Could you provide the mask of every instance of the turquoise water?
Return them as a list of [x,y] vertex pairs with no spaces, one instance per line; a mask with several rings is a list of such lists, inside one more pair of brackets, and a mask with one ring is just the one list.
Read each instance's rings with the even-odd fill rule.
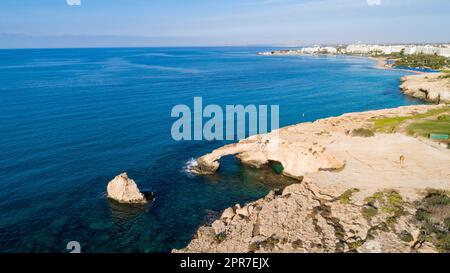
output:
[[[0,50],[0,117],[0,252],[64,252],[68,241],[79,241],[83,252],[164,252],[185,246],[206,217],[229,206],[263,197],[271,188],[280,187],[292,182],[269,171],[257,171],[241,166],[232,158],[224,158],[220,172],[214,176],[204,177],[191,175],[183,171],[188,161],[224,144],[220,142],[192,141],[176,142],[171,139],[170,130],[173,119],[169,116],[173,106],[179,103],[193,105],[193,96],[203,96],[203,104],[280,104],[280,126],[341,114],[347,112],[383,108],[418,103],[401,95],[398,88],[399,78],[407,72],[373,69],[374,62],[363,58],[294,56],[288,57],[258,57],[255,52],[272,49],[263,48],[121,48],[117,49],[70,49]],[[105,196],[106,186],[109,180],[126,170],[141,188],[156,191],[156,200],[152,205],[141,207],[129,207],[111,203]]]

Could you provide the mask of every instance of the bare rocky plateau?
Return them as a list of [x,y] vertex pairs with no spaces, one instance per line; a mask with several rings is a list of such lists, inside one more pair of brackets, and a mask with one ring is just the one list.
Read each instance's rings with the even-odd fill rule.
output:
[[[352,113],[286,127],[267,134],[254,136],[220,148],[198,159],[194,172],[206,175],[218,171],[220,167],[219,158],[228,155],[235,155],[242,163],[258,168],[263,168],[272,162],[279,162],[284,168],[282,174],[300,181],[281,190],[271,191],[266,197],[246,204],[238,204],[225,210],[220,217],[210,225],[201,226],[190,243],[184,248],[173,252],[410,252],[430,252],[445,251],[450,213],[448,206],[439,206],[442,197],[447,203],[450,186],[450,150],[425,138],[409,135],[404,132],[386,133],[377,132],[362,136],[357,132],[372,132],[374,119],[380,118],[410,116],[449,106],[441,105],[419,105],[356,113]],[[443,229],[444,239],[427,229],[427,224],[433,223],[438,230]]]

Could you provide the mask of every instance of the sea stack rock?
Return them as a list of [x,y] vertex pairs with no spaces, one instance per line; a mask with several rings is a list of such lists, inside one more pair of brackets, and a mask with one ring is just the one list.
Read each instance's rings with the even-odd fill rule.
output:
[[133,180],[128,177],[127,173],[122,173],[117,176],[112,180],[108,183],[107,190],[108,197],[116,201],[121,203],[136,204],[144,204],[148,202],[147,198],[139,190],[136,184]]

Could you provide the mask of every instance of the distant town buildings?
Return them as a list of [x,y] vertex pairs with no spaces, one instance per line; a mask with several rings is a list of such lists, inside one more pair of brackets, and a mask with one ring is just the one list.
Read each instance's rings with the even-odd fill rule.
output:
[[402,52],[407,55],[420,54],[427,54],[443,56],[449,58],[450,58],[450,44],[432,45],[378,45],[356,44],[352,44],[347,46],[336,46],[338,47],[328,46],[323,47],[321,46],[305,47],[300,49],[294,50],[283,50],[282,53],[285,54],[350,54],[373,55],[387,55],[395,53],[400,53]]

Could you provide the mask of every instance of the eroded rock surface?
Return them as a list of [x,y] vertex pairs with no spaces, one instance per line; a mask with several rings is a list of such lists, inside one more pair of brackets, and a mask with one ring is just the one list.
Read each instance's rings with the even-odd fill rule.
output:
[[[437,252],[436,246],[422,240],[420,223],[415,218],[415,209],[406,202],[402,202],[396,207],[389,208],[398,204],[382,203],[365,204],[356,202],[344,202],[338,193],[324,192],[306,180],[301,183],[288,186],[278,195],[272,192],[264,198],[246,205],[242,208],[228,208],[227,211],[232,210],[236,213],[228,213],[208,226],[202,226],[198,231],[195,237],[186,248],[173,252],[236,252],[240,253],[255,252],[365,252],[374,253],[423,252]],[[243,209],[249,212],[246,216],[236,212]],[[391,197],[392,192],[386,191],[386,200]],[[375,211],[369,213],[368,207]]]
[[[266,197],[242,206],[238,204],[225,210],[220,218],[210,225],[202,226],[187,247],[174,252],[437,252],[438,247],[423,236],[430,231],[424,231],[422,223],[417,219],[418,207],[415,202],[423,198],[423,193],[429,189],[450,190],[450,150],[430,144],[426,140],[399,133],[366,133],[372,129],[374,119],[417,115],[444,106],[434,105],[418,105],[382,110],[348,114],[283,128],[276,132],[253,137],[218,149],[198,159],[199,165],[213,172],[219,168],[218,160],[224,155],[235,154],[243,163],[258,167],[271,160],[283,163],[283,174],[299,178],[299,183],[288,186],[281,192],[271,192]],[[448,206],[437,210],[442,223],[449,217]],[[444,223],[436,226],[446,228]],[[426,226],[435,223],[431,220]]]
[[269,134],[250,137],[235,144],[231,144],[215,150],[211,153],[197,159],[197,166],[192,170],[199,174],[211,174],[215,172],[219,169],[219,159],[228,155],[235,155],[244,163],[258,168],[272,161],[281,163],[283,167],[283,174],[290,177],[299,178],[303,177],[307,173],[322,170],[338,170],[343,168],[345,163],[337,159],[326,151],[324,146],[314,143],[310,143],[299,141],[296,139],[285,138],[284,131],[279,132],[284,135],[280,138],[276,131]]

